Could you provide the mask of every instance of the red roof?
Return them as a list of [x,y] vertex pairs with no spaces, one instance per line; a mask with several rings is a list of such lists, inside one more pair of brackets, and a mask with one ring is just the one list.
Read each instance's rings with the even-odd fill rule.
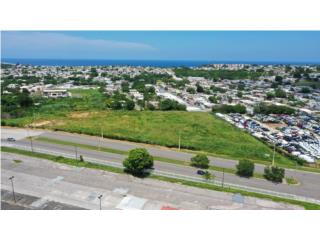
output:
[[180,210],[178,208],[174,208],[169,206],[164,206],[160,209],[163,210]]

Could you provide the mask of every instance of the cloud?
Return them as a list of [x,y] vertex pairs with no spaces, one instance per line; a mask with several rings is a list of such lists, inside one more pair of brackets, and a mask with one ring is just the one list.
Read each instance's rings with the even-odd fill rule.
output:
[[132,55],[132,57],[142,54],[142,55],[149,54],[155,51],[156,49],[150,45],[144,43],[125,41],[120,41],[101,39],[89,39],[81,37],[73,36],[61,33],[49,32],[2,32],[2,43],[1,45],[3,57],[24,58],[77,58],[81,57],[86,58],[120,58]]

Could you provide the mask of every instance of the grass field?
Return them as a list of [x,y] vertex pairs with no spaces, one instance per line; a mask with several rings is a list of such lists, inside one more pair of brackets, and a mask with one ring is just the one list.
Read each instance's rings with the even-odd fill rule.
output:
[[[188,112],[136,111],[97,111],[95,112],[79,112],[71,113],[66,116],[58,116],[54,119],[51,117],[40,117],[35,121],[39,123],[49,120],[46,124],[40,126],[45,128],[100,136],[102,128],[105,137],[166,146],[171,147],[178,147],[179,131],[181,135],[181,147],[183,148],[202,151],[210,153],[216,156],[235,159],[248,159],[267,162],[270,162],[273,152],[270,148],[245,132],[217,118],[210,113],[198,112]],[[276,154],[276,162],[283,165],[294,166],[293,162],[280,154]],[[6,121],[9,125],[12,120],[19,126],[26,125],[31,119],[15,119]]]

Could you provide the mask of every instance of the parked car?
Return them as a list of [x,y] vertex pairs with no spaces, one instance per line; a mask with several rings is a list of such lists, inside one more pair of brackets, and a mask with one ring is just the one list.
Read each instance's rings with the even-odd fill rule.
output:
[[11,142],[15,142],[16,141],[15,138],[10,137],[6,139],[8,140],[7,141]]
[[199,169],[198,171],[197,169],[197,174],[200,175],[204,175],[205,173],[205,171]]

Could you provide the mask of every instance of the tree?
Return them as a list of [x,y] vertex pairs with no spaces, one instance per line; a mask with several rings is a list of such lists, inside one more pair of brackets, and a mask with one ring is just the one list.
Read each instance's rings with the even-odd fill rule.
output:
[[129,92],[129,83],[125,81],[126,82],[122,82],[121,85],[122,92]]
[[273,99],[275,96],[276,95],[272,92],[267,92],[266,94],[266,98],[269,100]]
[[122,105],[120,101],[118,100],[113,100],[111,104],[111,108],[114,110],[117,110],[122,109]]
[[215,95],[211,96],[207,99],[212,103],[218,103],[219,98]]
[[32,105],[33,104],[33,100],[32,99],[29,95],[28,93],[24,92],[22,93],[17,96],[17,100],[18,104],[22,107],[28,107]]
[[237,92],[237,97],[240,98],[244,97],[243,96],[243,93],[240,91]]
[[186,110],[186,106],[182,104],[180,104],[176,101],[168,99],[165,99],[160,102],[160,107],[159,105],[160,110],[165,111],[176,110],[180,111],[184,111]]
[[264,170],[264,176],[267,180],[279,183],[281,182],[285,175],[285,169],[277,167],[278,166],[266,166]]
[[247,177],[252,177],[254,172],[254,163],[248,160],[240,160],[238,164],[236,166],[237,170],[237,174],[240,176]]
[[204,179],[208,181],[211,180],[213,180],[215,177],[213,174],[208,171],[205,171],[204,175],[203,176]]
[[212,109],[213,112],[228,113],[236,113],[245,114],[246,112],[246,107],[243,105],[238,104],[236,105],[228,105],[222,104],[224,105],[217,106],[213,106]]
[[286,98],[286,92],[281,89],[282,88],[277,88],[275,91],[275,96],[278,98]]
[[307,94],[312,92],[311,91],[310,88],[306,87],[304,87],[301,89],[301,93]]
[[127,158],[123,161],[123,165],[125,169],[125,171],[132,174],[133,175],[138,176],[142,176],[145,174],[145,170],[149,169],[153,167],[153,157],[149,154],[147,150],[143,148],[137,148],[130,151],[129,154],[128,158]]
[[283,79],[283,77],[281,76],[276,76],[275,79],[275,81],[281,84]]
[[134,101],[133,101],[129,99],[127,99],[126,102],[125,106],[127,110],[133,110],[135,108],[135,104]]
[[272,114],[286,114],[291,115],[295,113],[295,109],[286,106],[278,105],[272,105],[274,104],[269,105],[262,103],[258,103],[254,108],[254,113],[259,114],[267,114],[265,115]]
[[191,94],[195,94],[196,92],[196,90],[192,87],[188,87],[186,91]]
[[191,165],[196,167],[203,168],[209,168],[209,161],[208,157],[204,154],[197,154],[197,155],[191,158]]
[[198,83],[196,85],[196,89],[198,93],[203,93],[204,92],[204,88]]

